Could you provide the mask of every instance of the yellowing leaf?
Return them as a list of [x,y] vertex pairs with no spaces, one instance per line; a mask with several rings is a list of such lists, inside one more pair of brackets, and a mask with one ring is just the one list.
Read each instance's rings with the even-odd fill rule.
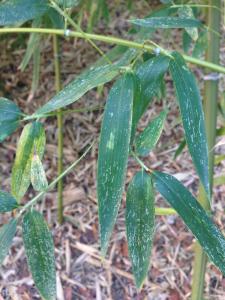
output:
[[31,166],[31,182],[33,186],[33,188],[37,191],[44,191],[48,187],[48,183],[44,169],[41,161],[38,155],[35,154],[32,159]]

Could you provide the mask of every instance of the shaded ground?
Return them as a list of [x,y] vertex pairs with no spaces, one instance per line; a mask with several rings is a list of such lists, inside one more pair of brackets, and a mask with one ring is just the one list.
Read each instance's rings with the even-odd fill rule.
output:
[[[96,195],[96,171],[97,145],[91,152],[64,181],[65,214],[68,220],[60,227],[56,221],[56,195],[54,191],[46,195],[45,200],[37,208],[44,213],[54,235],[57,270],[58,300],[87,299],[106,299],[125,300],[129,299],[170,300],[189,299],[193,256],[193,237],[187,230],[180,218],[176,216],[156,217],[156,231],[148,279],[141,293],[138,294],[133,282],[125,235],[124,214],[125,203],[124,198],[119,214],[106,261],[102,262],[99,253],[97,204]],[[23,73],[17,70],[25,50],[16,46],[17,38],[12,38],[1,41],[0,66],[0,95],[15,100],[25,112],[30,113],[50,98],[54,93],[54,72],[52,56],[51,39],[47,38],[42,44],[43,50],[40,87],[34,97],[28,101],[30,92],[32,65]],[[177,106],[174,97],[171,79],[167,77],[167,90],[165,98],[151,106],[145,115],[140,125],[139,130],[143,129],[150,119],[166,106],[170,108],[163,135],[156,150],[151,153],[146,159],[146,164],[152,167],[175,175],[196,195],[198,180],[193,168],[190,157],[186,149],[177,159],[173,160],[174,153],[182,139],[183,131],[179,123]],[[11,252],[0,271],[0,299],[40,299],[37,293],[27,267],[21,236],[20,227],[17,236],[14,240]],[[75,113],[65,116],[64,123],[64,166],[68,166],[80,156],[86,146],[94,139],[98,139],[102,117],[102,110],[89,112]],[[88,65],[92,64],[96,59],[96,53],[84,42],[80,40],[63,40],[61,57],[63,80],[64,84],[68,83]],[[10,190],[10,175],[17,143],[21,129],[0,146],[0,162],[1,188]],[[56,176],[57,162],[57,153],[56,122],[55,118],[49,118],[45,123],[47,138],[47,147],[44,159],[44,163],[49,182]],[[220,300],[225,299],[225,279],[215,267],[209,263],[206,278],[205,300]],[[101,23],[97,32],[118,35],[123,35],[121,30],[125,32],[128,24],[124,20],[128,19],[128,13],[121,10],[113,20],[108,27]],[[109,89],[105,87],[103,93],[99,95],[96,91],[92,91],[75,104],[72,108],[103,106]],[[220,228],[224,230],[224,186],[220,186],[215,189],[215,201],[213,205],[215,219]],[[134,160],[130,158],[127,179],[127,184],[139,167]],[[180,35],[177,31],[172,37],[166,37],[166,44],[172,47],[179,44]],[[223,161],[216,169],[217,174],[224,172],[225,163]],[[0,224],[6,223],[10,215],[0,215]],[[157,205],[166,206],[165,202],[157,195]],[[201,83],[203,77],[202,70],[195,69]],[[156,39],[161,41],[162,37],[161,33],[156,33]],[[25,201],[32,197],[33,193],[31,189]],[[102,49],[106,49],[106,45],[101,45]],[[217,151],[225,151],[223,147]],[[222,119],[218,121],[222,124]]]

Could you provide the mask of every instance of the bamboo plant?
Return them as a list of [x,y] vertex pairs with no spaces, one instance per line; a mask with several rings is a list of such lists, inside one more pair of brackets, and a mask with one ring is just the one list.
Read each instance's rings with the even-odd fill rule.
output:
[[[132,27],[131,34],[132,40],[84,32],[67,9],[77,5],[77,1],[65,1],[25,0],[8,0],[0,3],[0,34],[21,33],[30,35],[30,40],[37,41],[44,35],[52,35],[53,39],[56,82],[56,95],[31,115],[25,115],[12,99],[0,98],[0,139],[1,143],[19,127],[23,127],[17,147],[15,160],[13,164],[11,180],[11,193],[0,190],[0,213],[15,211],[11,220],[0,229],[0,258],[1,264],[9,250],[19,224],[22,224],[22,233],[28,264],[37,288],[43,298],[49,300],[56,299],[56,282],[53,238],[43,215],[35,209],[35,204],[43,199],[44,195],[58,183],[59,195],[62,196],[62,180],[88,153],[96,141],[85,150],[82,156],[64,171],[62,171],[62,145],[63,114],[70,112],[65,107],[77,101],[90,90],[109,82],[114,81],[106,102],[99,141],[98,154],[97,188],[99,215],[99,226],[101,253],[105,256],[109,247],[111,235],[115,224],[124,188],[129,156],[135,159],[140,167],[128,186],[126,197],[126,229],[129,252],[136,286],[140,289],[143,285],[149,269],[151,251],[154,235],[154,216],[178,213],[198,241],[204,252],[198,247],[196,251],[196,266],[194,278],[199,286],[193,285],[193,299],[202,299],[203,289],[203,275],[200,271],[205,269],[205,253],[225,276],[225,238],[208,213],[212,191],[213,153],[208,151],[214,146],[215,135],[216,121],[216,105],[212,100],[217,96],[217,84],[209,82],[206,86],[206,96],[204,104],[204,112],[199,88],[193,73],[187,63],[203,68],[204,72],[214,72],[225,74],[225,69],[218,61],[219,45],[215,55],[209,47],[205,60],[175,51],[170,51],[148,39],[156,29],[181,28],[184,32],[186,42],[187,38],[198,48],[200,35],[207,29],[194,14],[191,5],[169,1],[158,11],[152,13],[144,19],[134,19],[130,21]],[[137,127],[142,116],[159,92],[167,71],[172,79],[185,134],[185,140],[197,174],[201,183],[202,196],[199,201],[172,175],[153,169],[142,161],[156,145],[162,133],[167,115],[167,109],[161,111],[159,115],[152,119],[142,132],[138,134]],[[102,57],[94,65],[87,69],[61,90],[58,38],[81,38],[94,47]],[[57,115],[59,128],[59,173],[56,179],[48,184],[42,163],[46,142],[44,123],[40,120]],[[209,10],[209,30],[211,39],[218,45],[218,40],[215,36],[219,31],[220,0],[203,6]],[[155,207],[155,195],[156,191],[162,195],[172,208]],[[24,197],[30,185],[39,193],[29,202],[24,201]],[[106,54],[94,42],[99,41],[116,46]],[[35,50],[31,41],[27,51],[28,58],[32,56]],[[62,198],[59,198],[59,222],[62,223]],[[15,27],[15,24],[25,24],[32,20],[31,27]],[[66,19],[66,29],[64,22],[59,22]],[[43,28],[40,24],[49,25]],[[214,17],[218,23],[214,24]]]

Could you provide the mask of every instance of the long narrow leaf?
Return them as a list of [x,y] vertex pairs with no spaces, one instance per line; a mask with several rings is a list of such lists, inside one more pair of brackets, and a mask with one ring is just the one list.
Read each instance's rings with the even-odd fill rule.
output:
[[150,17],[152,18],[140,19],[130,20],[131,23],[142,27],[157,28],[176,28],[195,27],[199,27],[201,24],[202,23],[198,20],[193,18],[189,18],[169,17]]
[[127,193],[126,206],[126,224],[127,234],[129,253],[132,263],[132,268],[136,283],[137,287],[140,289],[147,275],[148,270],[150,261],[150,257],[153,240],[154,232],[154,220],[155,216],[154,199],[154,192],[152,184],[152,179],[146,172],[142,171],[136,174],[129,185]]
[[175,60],[171,60],[170,65],[170,70],[174,83],[181,113],[186,140],[193,162],[207,194],[210,195],[209,177],[208,170],[208,152],[206,135],[203,112],[200,94],[194,75],[191,72],[187,67],[185,62],[182,56],[179,53],[175,52],[172,54]]
[[26,192],[30,184],[31,180],[31,162],[34,152],[39,155],[40,158],[42,158],[44,152],[46,140],[44,130],[41,123],[35,122],[31,124],[27,124],[24,128],[19,141],[17,148],[16,156],[12,171],[12,178],[11,183],[12,193],[19,203]]
[[54,246],[53,239],[48,227],[43,217],[39,212],[33,210],[27,213],[24,217],[22,226],[23,232],[23,239],[29,267],[33,278],[36,285],[42,297],[46,300],[56,300],[56,278],[55,269]]
[[132,113],[134,89],[133,76],[134,75],[128,74],[117,80],[110,92],[105,109],[101,132],[99,148],[98,165],[97,186],[99,210],[100,233],[102,254],[106,253],[109,241],[116,219],[120,204],[123,191],[129,150],[130,137],[131,133]]
[[185,223],[189,228],[198,240],[201,245],[209,257],[212,261],[221,271],[225,276],[225,238],[202,207],[198,202],[192,195],[177,179],[170,175],[164,173],[158,172],[154,172],[153,176],[155,183],[156,188],[162,195],[179,214]]
[[80,98],[86,93],[90,90],[98,86],[110,81],[119,74],[119,69],[117,65],[105,65],[103,66],[97,67],[89,70],[81,74],[78,78],[74,80],[42,107],[36,111],[35,115],[42,115],[58,109],[66,106],[76,101]]
[[10,247],[11,247],[14,236],[15,236],[16,230],[17,221],[14,219],[13,219],[7,224],[3,225],[1,229],[0,230],[0,266],[8,253]]

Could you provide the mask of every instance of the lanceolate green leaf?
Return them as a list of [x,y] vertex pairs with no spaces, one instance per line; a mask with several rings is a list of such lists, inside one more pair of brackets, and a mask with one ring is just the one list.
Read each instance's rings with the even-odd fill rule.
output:
[[153,240],[154,232],[154,220],[155,216],[154,201],[154,192],[152,184],[152,179],[145,171],[141,171],[136,174],[133,179],[129,185],[127,193],[126,206],[126,224],[127,234],[129,253],[132,263],[132,268],[136,283],[137,287],[140,289],[147,275],[148,270],[150,261],[150,257]]
[[137,136],[134,143],[136,152],[139,155],[143,156],[148,155],[149,152],[154,148],[158,141],[161,135],[163,128],[167,112],[166,111],[162,111],[159,116],[152,120],[142,133]]
[[[185,18],[192,18],[193,20],[194,16],[194,15],[191,7],[187,6],[182,6],[184,7],[180,7],[178,10],[179,17],[182,19]],[[188,33],[191,38],[195,41],[198,39],[198,29],[194,27],[193,28],[187,27],[185,27],[186,32]]]
[[130,20],[131,23],[142,27],[157,28],[176,28],[195,27],[199,27],[201,24],[202,23],[198,20],[193,18],[189,18],[169,17],[150,17],[152,18],[140,19]]
[[35,154],[32,159],[31,166],[31,182],[33,186],[33,188],[37,191],[44,191],[48,187],[48,183],[44,169],[41,161],[38,155],[36,154]]
[[173,53],[174,60],[171,60],[170,65],[170,71],[175,85],[176,93],[179,104],[183,125],[185,131],[186,141],[196,169],[204,187],[208,195],[210,194],[209,180],[208,169],[208,153],[206,136],[203,111],[200,94],[199,90],[196,83],[195,77],[187,67],[184,60],[180,54],[176,52]]
[[117,65],[105,65],[93,68],[92,68],[78,76],[78,78],[73,81],[68,85],[65,88],[42,107],[36,111],[35,115],[42,115],[58,109],[66,106],[76,101],[80,98],[87,92],[92,89],[98,86],[110,81],[119,74],[119,69]]
[[156,57],[145,62],[138,67],[135,73],[138,79],[140,86],[140,92],[136,94],[134,100],[133,117],[132,132],[132,136],[133,136],[138,122],[150,103],[153,98],[158,92],[161,86],[161,82],[165,73],[168,70],[170,58],[162,55]]
[[42,15],[47,12],[48,8],[49,8],[48,4],[46,0],[7,0],[0,4],[0,26],[4,26],[13,25],[26,22],[26,21],[31,20]]
[[23,239],[28,262],[29,268],[32,274],[35,284],[41,295],[45,300],[56,300],[56,278],[55,269],[54,246],[53,239],[48,227],[44,219],[40,213],[34,210],[30,211],[24,217],[22,226],[23,232]]
[[1,214],[3,212],[8,212],[13,210],[17,208],[18,206],[18,204],[16,200],[13,196],[8,193],[4,191],[0,191],[0,210]]
[[22,113],[21,112],[17,105],[11,101],[5,98],[0,98],[0,142],[2,142],[5,138],[11,134],[18,128]]
[[31,124],[27,124],[24,128],[19,141],[17,148],[16,156],[12,171],[12,179],[11,186],[13,195],[17,200],[19,202],[26,192],[30,184],[31,177],[31,162],[34,152],[39,155],[41,159],[44,153],[46,139],[44,130],[41,123],[35,122]]
[[124,187],[128,156],[131,131],[132,115],[132,111],[134,90],[133,75],[127,74],[117,80],[109,94],[105,110],[102,124],[99,148],[98,163],[97,188],[98,195],[99,213],[100,233],[102,254],[106,253],[109,241],[116,219],[119,208]]
[[15,236],[16,230],[17,221],[14,219],[12,219],[9,223],[2,226],[0,230],[0,265],[2,265],[2,263],[8,253],[10,247],[11,247],[14,236]]
[[221,271],[225,276],[225,238],[202,207],[198,202],[192,195],[177,179],[170,175],[158,172],[154,172],[153,175],[155,183],[156,188],[162,195],[179,214],[183,220],[198,240],[201,245],[209,257],[212,261]]

